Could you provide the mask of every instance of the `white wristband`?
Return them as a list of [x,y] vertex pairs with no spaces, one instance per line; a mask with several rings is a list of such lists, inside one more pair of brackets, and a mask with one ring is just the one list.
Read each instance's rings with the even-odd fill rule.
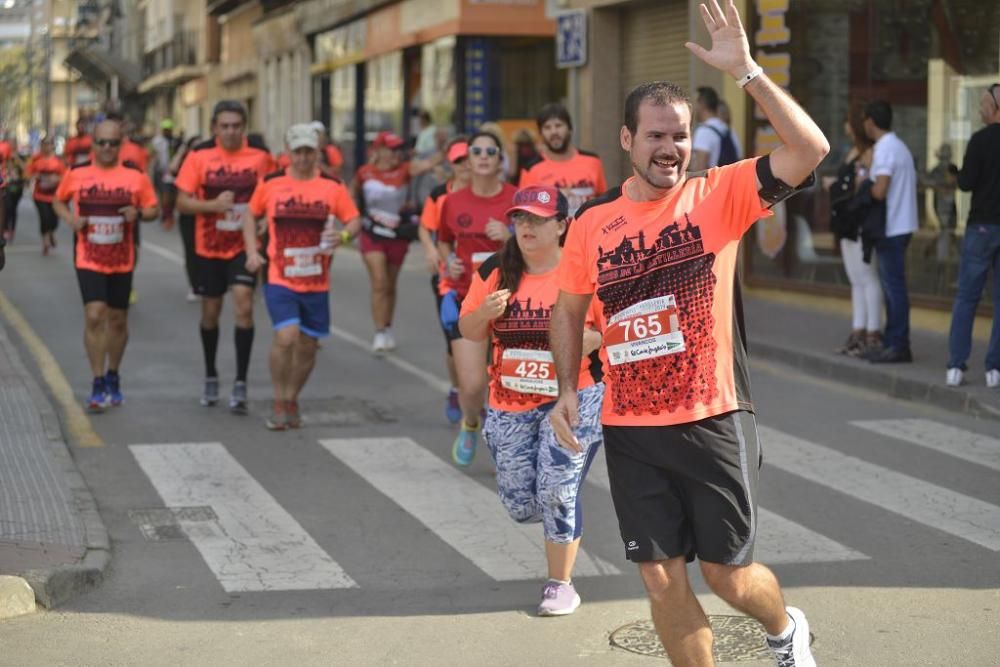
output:
[[759,66],[757,66],[749,72],[737,80],[738,87],[742,89],[753,80],[763,74],[763,69]]

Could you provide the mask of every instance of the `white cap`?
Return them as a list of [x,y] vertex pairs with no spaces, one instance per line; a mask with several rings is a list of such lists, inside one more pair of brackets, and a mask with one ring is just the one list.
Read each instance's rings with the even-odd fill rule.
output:
[[317,120],[318,121],[313,121],[308,124],[311,128],[315,130],[316,132],[321,133],[325,132],[325,127],[322,122]]
[[306,147],[314,149],[318,149],[319,145],[319,137],[317,132],[311,124],[300,123],[290,126],[286,133],[286,143],[289,151],[293,151],[299,148]]

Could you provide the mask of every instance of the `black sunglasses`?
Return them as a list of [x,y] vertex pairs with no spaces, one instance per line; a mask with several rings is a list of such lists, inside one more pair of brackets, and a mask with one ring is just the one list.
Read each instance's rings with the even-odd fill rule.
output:
[[489,156],[493,157],[497,155],[499,151],[499,149],[495,147],[488,147],[484,148],[482,147],[474,146],[469,149],[471,154],[476,156],[480,156],[484,153]]
[[117,147],[121,145],[122,141],[121,139],[96,139],[92,142],[96,145],[100,147]]

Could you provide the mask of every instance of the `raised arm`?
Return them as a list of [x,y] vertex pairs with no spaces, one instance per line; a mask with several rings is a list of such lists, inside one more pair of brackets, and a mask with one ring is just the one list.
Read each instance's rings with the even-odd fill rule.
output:
[[781,146],[770,154],[770,166],[773,176],[791,187],[799,186],[809,177],[829,151],[829,143],[818,126],[793,98],[767,77],[750,55],[748,40],[733,0],[724,0],[726,7],[724,12],[716,0],[710,0],[709,5],[700,5],[701,14],[712,40],[711,51],[689,41],[686,46],[697,56],[710,65],[728,74],[741,83],[749,79],[744,85],[745,89],[759,105],[782,142]]

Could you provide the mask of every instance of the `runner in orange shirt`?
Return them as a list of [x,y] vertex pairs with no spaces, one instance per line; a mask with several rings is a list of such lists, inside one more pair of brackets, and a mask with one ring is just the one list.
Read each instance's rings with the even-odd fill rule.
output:
[[705,62],[734,77],[760,107],[784,144],[769,155],[709,170],[704,177],[686,177],[691,155],[691,105],[681,88],[665,82],[643,84],[628,95],[620,141],[633,166],[633,178],[583,207],[571,227],[559,268],[561,291],[550,327],[560,392],[551,420],[561,444],[572,452],[581,449],[570,428],[578,421],[577,394],[581,337],[587,311],[595,299],[602,318],[606,392],[602,418],[611,489],[627,558],[637,563],[652,604],[653,622],[673,664],[712,665],[712,631],[687,579],[686,562],[698,558],[703,578],[714,593],[763,625],[779,665],[813,667],[807,620],[801,610],[785,606],[779,582],[768,568],[753,561],[760,452],[749,388],[749,375],[736,267],[740,239],[756,220],[769,214],[769,208],[812,181],[812,172],[830,149],[826,139],[811,118],[755,64],[733,0],[727,0],[725,13],[715,0],[700,10],[713,43],[710,51],[689,42],[688,47]]
[[603,193],[607,188],[603,167],[598,155],[576,148],[572,143],[572,121],[566,108],[560,104],[547,104],[535,119],[545,147],[544,154],[536,162],[528,163],[520,175],[519,186],[524,187],[531,185],[551,185],[557,187],[568,198],[570,214],[574,215],[582,204]]
[[68,167],[87,162],[92,160],[92,138],[88,131],[89,119],[85,117],[80,117],[76,123],[77,135],[68,139],[64,145],[63,154],[63,159]]
[[[329,140],[324,124],[319,121],[313,121],[308,125],[320,135],[320,149],[317,167],[323,174],[340,179],[343,163],[343,157],[341,151]],[[291,158],[288,150],[280,153],[276,159],[278,169],[288,169],[291,165]]]
[[66,165],[54,153],[53,142],[51,138],[44,138],[41,142],[39,152],[32,156],[27,167],[27,174],[34,184],[33,191],[33,198],[38,212],[40,223],[40,232],[42,239],[42,254],[47,255],[50,249],[56,246],[54,233],[58,225],[58,218],[52,207],[53,199],[61,178],[66,171]]
[[[452,167],[452,179],[432,190],[426,199],[421,210],[420,226],[418,237],[424,249],[428,269],[431,273],[431,285],[437,308],[436,312],[440,312],[442,295],[440,288],[440,280],[445,268],[437,247],[436,239],[443,207],[449,193],[460,190],[468,185],[470,174],[468,162],[468,137],[456,137],[450,141],[446,149],[446,156]],[[458,380],[451,348],[451,337],[454,327],[442,327],[446,342],[446,365],[451,383],[445,404],[445,415],[448,422],[456,425],[462,416],[458,395]]]
[[[274,388],[273,409],[265,424],[271,430],[301,427],[301,420],[297,400],[314,366],[318,340],[329,335],[330,322],[329,299],[329,276],[330,256],[337,245],[351,240],[361,229],[360,215],[347,190],[337,178],[318,173],[319,136],[309,124],[296,124],[286,132],[286,144],[292,160],[291,168],[268,175],[254,192],[244,224],[244,242],[247,249],[247,269],[254,273],[267,263],[265,299],[275,332],[270,353],[270,366]],[[268,234],[267,260],[256,248],[258,221],[266,218]],[[334,232],[337,219],[345,226],[339,234]]]
[[121,123],[106,119],[94,129],[95,162],[75,165],[60,183],[53,204],[56,213],[76,230],[74,254],[77,276],[84,304],[86,321],[84,341],[93,377],[92,391],[88,400],[88,409],[99,413],[110,405],[117,406],[123,403],[119,372],[128,337],[127,314],[136,256],[135,236],[138,222],[157,219],[159,212],[156,197],[149,179],[139,171],[119,164],[119,151],[123,137]]
[[268,150],[250,146],[246,139],[247,111],[240,102],[225,99],[214,106],[211,126],[215,138],[198,146],[186,156],[176,181],[179,193],[177,207],[181,213],[195,214],[195,241],[197,292],[202,298],[200,332],[207,375],[200,404],[212,407],[219,399],[219,380],[215,362],[219,335],[219,319],[224,295],[231,287],[234,304],[235,340],[237,367],[236,378],[229,402],[230,410],[236,414],[247,414],[246,380],[254,337],[253,316],[253,293],[257,277],[246,269],[246,255],[244,251],[243,222],[252,194],[259,180],[272,171],[273,161]]
[[486,353],[486,342],[463,339],[458,329],[460,306],[470,286],[474,272],[512,236],[506,214],[517,189],[501,180],[501,141],[489,132],[479,131],[469,139],[469,158],[471,178],[469,187],[449,194],[442,208],[437,240],[440,258],[446,261],[445,271],[440,282],[441,297],[440,318],[450,340],[458,378],[459,401],[463,417],[452,450],[453,460],[460,465],[471,465],[476,448],[486,390],[486,375],[483,363]]
[[515,227],[515,234],[499,252],[486,261],[474,275],[463,305],[459,324],[463,337],[477,341],[492,338],[489,409],[483,429],[484,438],[496,464],[496,477],[501,501],[513,519],[522,523],[543,521],[548,575],[537,614],[544,616],[571,615],[581,603],[571,579],[582,532],[582,513],[579,508],[579,495],[586,473],[602,441],[600,414],[604,386],[592,375],[588,356],[601,346],[601,334],[594,329],[596,314],[589,315],[582,348],[584,357],[577,386],[582,424],[574,431],[584,451],[570,456],[559,447],[547,416],[559,392],[548,335],[548,325],[559,290],[556,271],[568,222],[568,201],[555,187],[534,186],[518,191],[507,217]]

